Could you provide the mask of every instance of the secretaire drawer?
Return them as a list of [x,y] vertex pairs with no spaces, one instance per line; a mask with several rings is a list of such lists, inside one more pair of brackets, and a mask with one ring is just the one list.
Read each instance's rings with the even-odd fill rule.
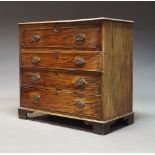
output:
[[22,85],[48,88],[50,89],[53,88],[59,90],[73,91],[75,92],[91,94],[100,94],[101,92],[101,78],[100,74],[93,74],[79,73],[63,71],[55,70],[49,71],[51,70],[37,69],[21,69],[21,83]]
[[46,27],[42,26],[43,27],[31,27],[26,29],[22,31],[22,40],[21,44],[23,48],[28,47],[36,47],[40,48],[43,47],[52,48],[79,49],[98,49],[100,45],[99,44],[99,40],[100,28],[95,26],[84,26],[86,27],[78,26],[55,26],[57,27],[50,26]]
[[99,51],[93,51],[95,52],[89,51],[85,52],[77,51],[72,51],[68,52],[64,51],[57,51],[50,53],[45,53],[48,52],[43,50],[38,52],[42,52],[43,53],[37,53],[37,52],[36,50],[33,52],[36,52],[36,53],[31,53],[33,50],[27,50],[26,53],[22,53],[21,56],[21,66],[30,67],[42,67],[49,68],[68,69],[80,70],[97,71],[101,71],[101,55]]
[[75,115],[80,116],[86,116],[94,118],[100,118],[101,112],[101,96],[89,95],[81,95],[74,93],[59,91],[45,90],[33,88],[21,88],[21,106],[23,106],[47,110],[50,111],[66,113]]

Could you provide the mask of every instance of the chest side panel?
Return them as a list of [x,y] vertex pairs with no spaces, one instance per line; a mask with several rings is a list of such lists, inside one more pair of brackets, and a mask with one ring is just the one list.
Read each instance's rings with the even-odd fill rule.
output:
[[110,21],[105,21],[104,24],[103,28],[104,44],[103,55],[104,59],[103,64],[104,62],[104,75],[102,78],[102,83],[104,83],[103,92],[103,102],[104,100],[103,108],[103,112],[104,120],[112,119],[119,116],[132,112],[132,59],[133,29],[133,24],[129,23],[118,22]]

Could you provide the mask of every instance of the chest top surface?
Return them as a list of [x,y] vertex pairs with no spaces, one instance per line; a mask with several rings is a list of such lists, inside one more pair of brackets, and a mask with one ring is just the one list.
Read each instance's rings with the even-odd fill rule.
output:
[[24,22],[18,23],[19,25],[22,24],[20,25],[25,24],[36,24],[51,23],[69,23],[67,22],[71,23],[84,22],[86,22],[91,21],[89,22],[93,21],[91,22],[96,21],[101,21],[105,20],[116,21],[123,22],[132,23],[135,21],[127,20],[120,19],[110,18],[104,17],[101,17],[97,18],[91,18],[83,19],[69,20],[59,20],[53,21],[55,20],[51,21],[47,21],[35,22]]

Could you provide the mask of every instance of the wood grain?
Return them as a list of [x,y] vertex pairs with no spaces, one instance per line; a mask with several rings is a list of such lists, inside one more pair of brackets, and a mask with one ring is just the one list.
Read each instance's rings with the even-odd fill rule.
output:
[[103,90],[103,110],[104,120],[106,120],[114,118],[118,116],[123,115],[132,111],[132,53],[133,35],[132,37],[133,31],[133,25],[130,23],[125,23],[110,21],[105,21],[104,24],[103,31],[104,41],[103,39],[104,44],[104,48],[103,59],[104,57],[103,66],[104,74],[102,78],[103,87],[102,92]]
[[[37,109],[37,108],[52,110],[50,111],[61,112],[71,114],[73,115],[89,117],[99,119],[101,115],[101,109],[100,107],[101,103],[100,96],[92,95],[83,95],[85,94],[79,95],[79,94],[60,91],[56,91],[48,90],[33,88],[21,88],[21,106],[26,107]],[[80,108],[76,107],[75,105],[75,101],[78,101],[81,100],[85,102],[85,106]],[[40,100],[35,101],[32,99],[32,95],[40,94]]]
[[[125,118],[126,115],[133,115],[132,108],[132,59],[133,37],[133,26],[132,22],[109,19],[104,18],[104,19],[85,20],[60,22],[44,22],[19,24],[20,33],[19,34],[20,60],[20,65],[21,107],[45,112],[54,113],[55,115],[59,115],[76,118],[84,120],[100,121],[103,124],[112,120],[116,120],[120,118]],[[83,108],[78,108],[73,105],[76,99],[84,99],[87,105]],[[87,82],[84,88],[75,87],[74,82],[79,79],[85,79]],[[84,33],[86,37],[85,41],[78,43],[75,40],[75,36],[79,33]],[[74,65],[74,60],[81,57],[85,59],[85,65],[80,67]],[[36,42],[32,42],[31,37],[35,34],[41,35],[40,41]],[[41,60],[37,65],[32,64],[32,56],[38,56]],[[32,94],[40,94],[41,98],[38,102],[32,100]],[[41,78],[35,82],[31,79],[34,74],[38,74]]]
[[[101,71],[101,52],[97,51],[84,51],[86,52],[78,51],[56,51],[38,50],[22,50],[21,62],[21,66],[30,67],[41,67],[50,68],[73,69],[78,70],[95,71]],[[79,59],[77,58],[83,58],[85,63],[85,64],[81,66],[75,65],[75,60]],[[32,62],[32,58],[34,57],[38,57],[40,58],[40,62],[37,64],[33,64]]]
[[[98,45],[98,39],[99,35],[98,32],[98,28],[92,27],[79,27],[81,28],[75,27],[60,27],[56,28],[52,27],[46,28],[40,27],[40,28],[25,30],[22,33],[22,45],[25,47],[57,47],[64,48],[62,47],[72,48],[76,48],[80,47],[87,48],[93,48],[95,49]],[[84,34],[86,37],[84,41],[76,41],[76,36],[79,34]],[[34,35],[38,35],[40,36],[40,40],[36,42],[33,42],[32,40],[32,36]],[[55,28],[56,30],[58,32],[55,32]]]
[[[97,74],[92,74],[78,73],[71,72],[69,73],[56,71],[52,71],[41,69],[35,70],[37,69],[26,68],[25,70],[25,68],[21,70],[21,85],[33,86],[38,87],[50,88],[54,88],[57,90],[65,90],[77,92],[81,93],[96,94],[101,94],[101,83],[100,76]],[[86,84],[82,87],[78,87],[75,83],[75,82],[80,79],[81,79],[85,80]],[[36,76],[36,74],[40,76],[40,79],[35,81],[31,79],[35,74]]]

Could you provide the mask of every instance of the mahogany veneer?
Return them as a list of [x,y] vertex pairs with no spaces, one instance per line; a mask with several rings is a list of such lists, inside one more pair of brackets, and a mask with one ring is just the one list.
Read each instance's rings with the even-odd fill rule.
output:
[[94,19],[88,19],[65,21],[32,22],[30,23],[19,23],[19,36],[20,58],[20,98],[19,117],[25,120],[28,116],[27,113],[34,112],[41,112],[47,114],[54,115],[82,120],[92,125],[94,133],[103,134],[108,133],[112,124],[122,120],[128,125],[133,123],[132,100],[132,61],[133,27],[133,22],[131,21],[105,18],[98,18]]

